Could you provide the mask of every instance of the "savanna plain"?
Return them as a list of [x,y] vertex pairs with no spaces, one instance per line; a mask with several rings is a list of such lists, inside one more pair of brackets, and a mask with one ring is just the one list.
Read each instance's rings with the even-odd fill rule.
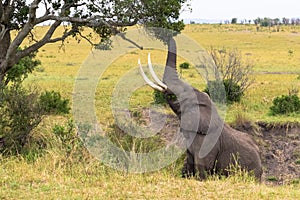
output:
[[[180,171],[182,164],[182,158],[158,171],[140,174],[128,173],[112,169],[102,163],[91,155],[83,148],[73,145],[71,150],[65,150],[63,142],[54,137],[53,126],[69,126],[72,113],[64,116],[45,116],[42,122],[32,133],[32,137],[42,138],[50,141],[43,154],[32,158],[0,156],[0,199],[300,199],[300,175],[291,181],[287,181],[280,185],[265,183],[258,183],[246,174],[238,173],[227,178],[211,177],[204,181],[200,181],[195,178],[189,179],[181,178]],[[251,75],[255,80],[246,91],[241,102],[226,106],[226,121],[233,124],[241,117],[252,123],[263,122],[271,125],[300,123],[300,114],[281,115],[277,116],[270,115],[269,107],[275,97],[300,89],[300,26],[281,26],[279,32],[270,28],[261,28],[258,32],[255,25],[186,25],[183,34],[208,50],[210,47],[236,49],[241,51],[244,59],[252,60],[255,69]],[[37,57],[43,63],[30,76],[24,84],[28,87],[35,87],[41,90],[54,90],[60,92],[64,98],[71,99],[75,92],[74,87],[79,71],[92,53],[93,49],[87,41],[79,38],[70,38],[62,44],[48,44],[39,50]],[[147,54],[151,53],[153,62],[163,66],[166,58],[166,51],[151,49],[139,50],[134,48],[130,51],[121,55],[108,66],[101,75],[95,91],[95,105],[97,119],[105,131],[109,133],[116,131],[114,118],[111,109],[112,98],[115,87],[120,79],[126,75],[130,70],[137,70],[137,61],[140,57],[146,63]],[[130,99],[129,106],[133,113],[139,114],[153,103],[153,92],[151,88],[144,86],[134,91]],[[205,89],[205,82],[193,65],[188,69],[179,70],[180,76],[195,87],[201,90]],[[37,27],[34,31],[37,36],[41,35],[46,31],[45,27]],[[178,64],[185,62],[184,58],[179,57]],[[91,40],[100,39],[95,36]],[[87,36],[91,30],[86,30]],[[99,57],[100,63],[103,58]]]

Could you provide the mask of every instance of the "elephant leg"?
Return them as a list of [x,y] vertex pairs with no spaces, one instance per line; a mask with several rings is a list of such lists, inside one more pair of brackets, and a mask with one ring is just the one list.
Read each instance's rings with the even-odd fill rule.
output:
[[185,162],[184,160],[184,165],[182,169],[182,176],[183,178],[187,178],[191,177],[195,175],[194,160],[194,158],[192,154],[191,154],[189,150],[187,150],[186,155]]

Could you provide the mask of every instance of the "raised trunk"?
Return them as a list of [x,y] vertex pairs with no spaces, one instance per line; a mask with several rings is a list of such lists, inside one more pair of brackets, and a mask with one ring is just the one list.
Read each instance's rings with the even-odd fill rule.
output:
[[163,82],[167,84],[167,85],[169,84],[171,85],[175,81],[179,81],[179,80],[176,68],[177,58],[177,50],[176,43],[173,37],[171,37],[168,41],[168,51],[166,65],[163,77]]
[[180,119],[182,114],[182,110],[186,108],[183,107],[184,104],[188,104],[188,102],[196,101],[197,99],[195,94],[194,93],[194,89],[188,84],[179,79],[178,74],[176,69],[177,57],[177,52],[176,43],[174,39],[175,38],[170,38],[168,42],[168,49],[167,60],[165,69],[163,77],[163,82],[167,85],[168,89],[165,93],[165,97],[169,105],[175,114],[176,114]]
[[177,99],[186,98],[186,92],[192,92],[193,88],[188,84],[179,79],[178,74],[176,69],[177,57],[177,52],[176,43],[173,37],[168,40],[168,50],[166,66],[164,72],[163,78],[163,82],[167,85],[168,89],[167,94],[175,94],[177,98]]
[[170,37],[168,41],[168,52],[167,57],[166,64],[163,77],[163,82],[167,85],[168,89],[165,93],[165,98],[167,101],[170,107],[176,115],[180,118],[181,113],[180,106],[180,105],[177,100],[180,95],[180,91],[176,91],[176,85],[181,85],[178,76],[176,68],[177,56],[177,50],[176,43],[173,37]]

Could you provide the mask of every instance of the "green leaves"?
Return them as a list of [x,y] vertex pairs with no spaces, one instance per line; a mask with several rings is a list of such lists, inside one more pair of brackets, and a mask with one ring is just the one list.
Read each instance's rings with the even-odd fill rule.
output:
[[[1,2],[0,15],[0,23],[4,25],[0,30],[1,34],[5,34],[10,35],[10,31],[17,30],[19,34],[13,40],[8,36],[0,40],[0,61],[1,59],[0,68],[1,73],[0,75],[1,85],[3,80],[8,84],[10,82],[20,82],[26,78],[40,62],[34,59],[36,50],[48,43],[63,41],[68,37],[80,36],[92,44],[96,46],[94,41],[84,34],[83,27],[88,27],[93,29],[101,38],[101,44],[96,47],[103,49],[109,49],[111,46],[109,38],[114,35],[125,32],[127,27],[138,24],[148,27],[156,27],[156,29],[149,29],[149,33],[166,42],[169,37],[178,34],[184,27],[183,21],[178,20],[182,4],[188,0],[63,0],[65,1],[57,0],[33,1],[32,2],[17,0],[12,2],[12,7]],[[46,23],[51,25],[42,38],[37,38],[32,30],[37,25]],[[54,34],[55,30],[63,23],[71,24],[72,28],[68,28],[60,35]],[[30,42],[29,47],[25,47],[23,52],[15,51],[23,41],[30,37]],[[37,8],[41,7],[46,8],[46,11],[41,16],[37,15]],[[13,66],[17,62],[15,66]]]
[[63,99],[60,94],[59,92],[51,91],[47,91],[43,93],[42,93],[40,97],[40,100],[41,106],[46,113],[51,114],[68,114],[70,110],[69,104],[69,100],[67,99]]
[[222,103],[226,103],[230,104],[235,102],[239,102],[244,93],[243,94],[243,89],[242,91],[241,86],[229,79],[226,79],[222,81],[216,80],[212,81],[208,81],[207,87],[205,88],[204,92],[208,94],[212,99],[215,102]]
[[[150,34],[151,33],[155,35],[154,36],[166,42],[167,38],[171,36],[173,36],[177,34],[184,29],[184,24],[182,20],[178,20],[180,14],[180,10],[182,5],[187,0],[162,0],[160,1],[146,1],[144,4],[145,9],[144,13],[145,12],[147,16],[147,20],[145,22],[146,27],[151,27],[162,28],[160,29],[149,29]],[[170,31],[168,31],[164,30],[166,29]]]
[[[16,64],[10,69],[8,71],[6,75],[6,79],[5,81],[6,85],[10,82],[15,82],[21,83],[24,79],[28,77],[28,76],[35,68],[36,67],[42,63],[40,61],[35,59],[36,55],[36,52],[34,52],[23,58]],[[23,50],[20,48],[18,48],[17,52],[18,51]]]
[[291,94],[293,95],[284,95],[277,97],[273,100],[273,104],[270,108],[271,114],[274,115],[280,114],[280,115],[292,113],[300,112],[300,101],[299,97],[295,94]]

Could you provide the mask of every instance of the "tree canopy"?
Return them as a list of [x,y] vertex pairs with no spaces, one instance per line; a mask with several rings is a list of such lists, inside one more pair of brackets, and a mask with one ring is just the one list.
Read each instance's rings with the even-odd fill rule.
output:
[[[125,27],[139,24],[147,26],[167,28],[176,31],[181,31],[184,27],[183,21],[178,20],[181,8],[188,0],[30,0],[0,0],[0,86],[8,80],[5,80],[8,73],[21,59],[31,55],[47,43],[53,43],[66,40],[66,38],[74,36],[82,36],[82,27],[91,27],[104,40],[115,34],[122,32]],[[46,32],[40,40],[36,38],[32,31],[34,27],[46,23],[50,24]],[[62,35],[54,36],[55,30],[65,22],[71,25],[66,27]],[[30,38],[32,42],[29,46],[25,47],[19,48],[22,43],[26,38]],[[12,39],[10,33],[16,29],[17,35]]]

